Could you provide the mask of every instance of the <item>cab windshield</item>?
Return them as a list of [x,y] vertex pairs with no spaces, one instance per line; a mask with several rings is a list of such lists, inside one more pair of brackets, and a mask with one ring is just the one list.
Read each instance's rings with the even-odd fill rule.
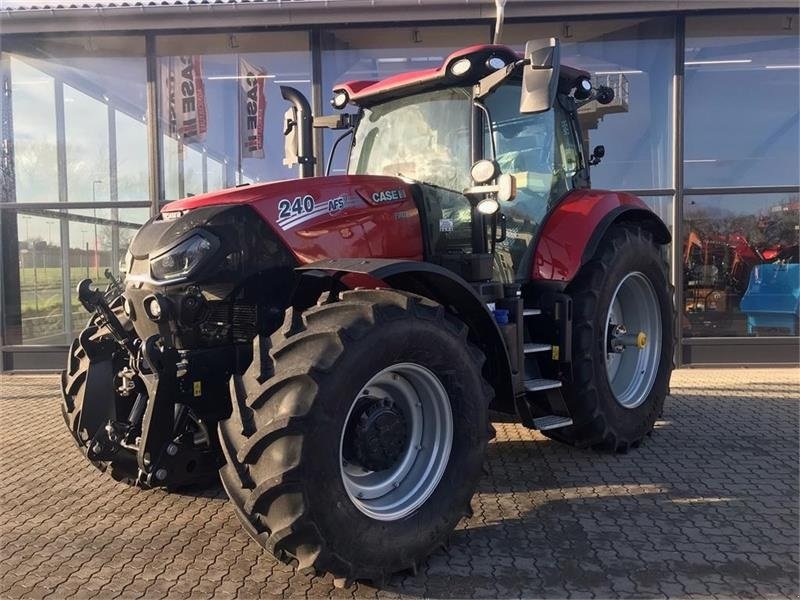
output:
[[363,174],[401,176],[453,190],[462,190],[469,186],[471,98],[470,90],[463,88],[450,88],[406,97],[384,103],[365,109],[355,135],[348,172],[352,174]]

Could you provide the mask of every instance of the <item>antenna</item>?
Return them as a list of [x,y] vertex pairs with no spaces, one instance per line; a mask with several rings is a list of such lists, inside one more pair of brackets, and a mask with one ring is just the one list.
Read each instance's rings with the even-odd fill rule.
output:
[[494,30],[493,44],[498,44],[500,40],[504,18],[504,8],[507,0],[495,0],[496,13],[495,32]]

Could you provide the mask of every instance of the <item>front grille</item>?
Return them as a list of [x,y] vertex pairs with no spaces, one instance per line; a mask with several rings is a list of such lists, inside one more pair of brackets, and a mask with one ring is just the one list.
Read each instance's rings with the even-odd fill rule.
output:
[[203,334],[207,337],[219,342],[247,343],[251,341],[257,332],[257,306],[248,304],[223,302],[211,302],[208,315],[200,327]]

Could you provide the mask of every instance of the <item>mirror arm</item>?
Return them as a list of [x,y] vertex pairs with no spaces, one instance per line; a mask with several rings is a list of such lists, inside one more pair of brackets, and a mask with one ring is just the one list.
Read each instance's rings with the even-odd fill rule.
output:
[[473,87],[473,98],[478,99],[486,97],[510,77],[511,77],[518,68],[530,64],[530,59],[521,59],[493,72],[479,80]]
[[335,130],[350,129],[354,128],[357,123],[359,116],[358,114],[346,113],[341,113],[341,114],[318,116],[313,117],[312,124],[313,128],[318,128]]
[[472,199],[476,199],[481,198],[489,194],[496,194],[499,190],[499,185],[481,185],[479,186],[474,186],[463,190],[462,194],[468,198]]
[[473,103],[475,107],[479,108],[483,113],[485,115],[490,136],[491,151],[492,161],[496,161],[497,156],[496,143],[494,135],[494,131],[492,125],[491,116],[487,107],[483,103],[476,99]]

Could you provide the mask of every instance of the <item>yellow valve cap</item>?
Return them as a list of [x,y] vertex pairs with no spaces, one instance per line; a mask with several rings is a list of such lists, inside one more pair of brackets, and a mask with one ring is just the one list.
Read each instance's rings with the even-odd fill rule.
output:
[[637,336],[636,341],[637,346],[639,349],[643,349],[646,347],[647,343],[647,335],[644,331],[640,331]]

